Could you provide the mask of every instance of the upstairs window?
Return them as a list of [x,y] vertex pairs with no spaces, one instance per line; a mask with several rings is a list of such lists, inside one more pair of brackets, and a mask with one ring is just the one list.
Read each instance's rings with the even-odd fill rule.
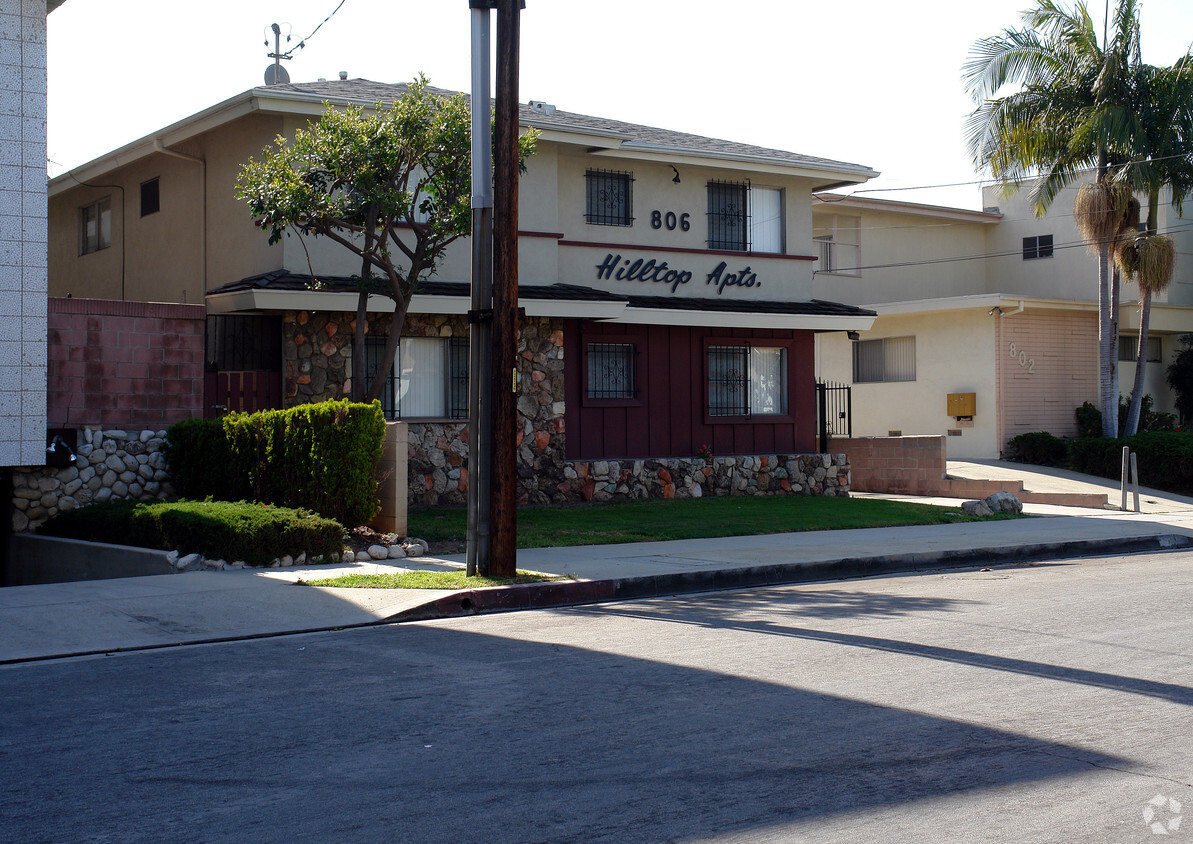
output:
[[783,191],[777,188],[753,187],[748,183],[738,183],[713,181],[707,184],[708,248],[716,250],[767,253],[781,253],[783,249]]
[[856,216],[833,215],[815,215],[813,221],[813,232],[818,254],[816,272],[860,276],[860,218]]
[[110,197],[106,197],[80,209],[80,255],[86,255],[109,247],[111,243],[111,220]]
[[586,222],[598,225],[623,226],[631,226],[633,222],[632,209],[632,188],[633,178],[631,173],[599,170],[588,170],[585,175],[586,183]]
[[1022,256],[1024,260],[1043,258],[1049,258],[1053,256],[1053,234],[1028,237],[1022,238]]
[[916,381],[915,336],[861,341],[853,341],[853,379],[855,383]]
[[[384,415],[390,419],[433,418],[466,419],[468,415],[468,338],[400,338],[396,359],[381,393],[381,402]],[[386,339],[370,337],[367,344],[366,379],[371,383],[379,369]]]
[[156,177],[140,184],[140,213],[142,217],[159,212],[160,206],[159,179]]
[[787,407],[786,348],[779,347],[722,346],[708,346],[708,415],[712,417],[766,415],[785,415]]

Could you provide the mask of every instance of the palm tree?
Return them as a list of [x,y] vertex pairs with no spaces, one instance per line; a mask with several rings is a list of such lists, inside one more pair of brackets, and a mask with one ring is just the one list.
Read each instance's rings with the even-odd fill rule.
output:
[[[1019,189],[1027,179],[1034,179],[1031,197],[1037,216],[1043,216],[1059,192],[1092,168],[1098,185],[1108,186],[1112,165],[1118,161],[1132,134],[1131,69],[1139,65],[1139,29],[1137,0],[1118,0],[1113,17],[1113,32],[1104,32],[1100,43],[1085,2],[1078,2],[1070,11],[1053,0],[1037,0],[1036,7],[1023,13],[1024,29],[1005,29],[1001,34],[976,42],[963,72],[966,88],[979,105],[966,121],[966,135],[972,158],[979,168],[988,167],[1009,193]],[[1099,394],[1104,436],[1117,435],[1117,315],[1111,311],[1118,294],[1110,279],[1110,238],[1094,237],[1089,244],[1097,249],[1099,277]],[[1122,214],[1123,208],[1110,208],[1107,215]],[[1007,85],[1017,90],[999,96]]]
[[1169,69],[1142,65],[1136,70],[1134,88],[1139,129],[1132,143],[1132,159],[1123,170],[1124,179],[1147,199],[1147,216],[1142,235],[1129,232],[1115,251],[1116,262],[1128,278],[1137,277],[1140,291],[1140,333],[1135,375],[1124,435],[1129,436],[1137,432],[1147,361],[1147,348],[1152,295],[1167,288],[1172,276],[1175,249],[1171,239],[1159,234],[1157,217],[1161,192],[1167,188],[1172,206],[1181,214],[1184,201],[1193,190],[1193,54],[1188,54]]

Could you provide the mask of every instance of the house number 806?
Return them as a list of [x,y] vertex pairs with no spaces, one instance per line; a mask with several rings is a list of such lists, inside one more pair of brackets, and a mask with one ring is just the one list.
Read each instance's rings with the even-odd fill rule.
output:
[[655,210],[651,212],[651,227],[656,230],[665,227],[669,231],[674,231],[678,225],[681,230],[686,232],[690,230],[690,213],[683,213],[677,216],[675,212],[671,211],[663,212],[659,210]]
[[1035,363],[1033,358],[1028,358],[1026,352],[1017,349],[1015,342],[1009,342],[1009,356],[1017,361],[1020,366],[1026,368],[1030,374],[1034,374],[1034,367]]

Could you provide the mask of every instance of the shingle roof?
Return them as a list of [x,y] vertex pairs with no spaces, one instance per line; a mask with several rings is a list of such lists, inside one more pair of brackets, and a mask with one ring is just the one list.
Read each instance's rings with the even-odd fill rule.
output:
[[[765,159],[793,166],[869,170],[863,165],[855,164],[681,132],[559,110],[548,116],[536,111],[526,104],[520,104],[520,123],[537,128],[579,132],[589,131],[601,134],[614,134],[624,147],[658,147],[707,155],[723,155]],[[344,99],[367,105],[392,102],[406,93],[408,86],[404,83],[380,83],[363,79],[350,79],[277,85],[254,89],[262,93],[283,91],[324,99]],[[429,87],[427,91],[444,96],[454,95],[454,91]]]
[[[875,311],[843,304],[814,299],[806,302],[750,301],[680,297],[626,296],[576,285],[558,283],[551,285],[519,285],[519,299],[588,302],[624,302],[631,308],[732,313],[757,313],[828,316],[876,316]],[[353,278],[341,276],[319,276],[319,288],[312,288],[310,276],[283,270],[279,270],[249,277],[223,285],[208,292],[212,295],[252,290],[354,292],[358,289]],[[461,282],[426,281],[420,285],[418,293],[425,295],[467,297],[470,292],[470,284]]]

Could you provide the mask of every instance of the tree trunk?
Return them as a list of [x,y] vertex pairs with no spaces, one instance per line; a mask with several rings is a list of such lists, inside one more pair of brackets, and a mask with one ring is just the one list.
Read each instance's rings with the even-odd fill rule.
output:
[[1151,298],[1151,290],[1142,287],[1140,291],[1141,305],[1140,331],[1134,380],[1129,410],[1122,436],[1131,436],[1137,433],[1141,409],[1141,402],[1147,359],[1146,351],[1148,342]]
[[[1136,370],[1127,421],[1123,435],[1130,436],[1138,432],[1138,426],[1141,409],[1141,402],[1147,358],[1146,352],[1148,340],[1150,319],[1151,289],[1140,284],[1141,313],[1140,322],[1140,332],[1136,364]],[[1159,190],[1149,191],[1146,225],[1146,233],[1150,236],[1156,234],[1156,221],[1158,213]]]
[[1115,338],[1111,316],[1112,304],[1109,264],[1109,248],[1107,244],[1100,244],[1098,257],[1099,275],[1099,401],[1102,418],[1103,437],[1117,437],[1118,421],[1118,387],[1117,383]]
[[371,402],[379,398],[384,385],[392,370],[408,307],[408,299],[395,299],[395,309],[387,337],[385,348],[380,364],[364,398],[365,402]]
[[356,313],[356,321],[353,339],[353,359],[351,395],[353,401],[358,402],[362,401],[364,397],[367,366],[366,347],[367,325],[367,312],[368,292],[362,289],[359,295]]

